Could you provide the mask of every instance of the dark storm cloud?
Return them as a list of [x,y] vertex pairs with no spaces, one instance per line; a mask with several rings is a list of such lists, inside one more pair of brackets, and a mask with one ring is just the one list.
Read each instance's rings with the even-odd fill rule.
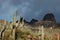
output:
[[[60,17],[59,14],[60,16],[60,10],[59,12],[60,8],[60,0],[0,0],[0,6],[1,4],[0,9],[0,14],[6,14],[7,13],[9,15],[12,15],[12,12],[13,14],[16,8],[18,11],[17,15],[21,15],[22,16],[27,20],[31,20],[33,18],[38,19],[42,19],[45,14],[49,12],[52,12],[55,16],[56,20],[59,21],[60,19],[57,18]],[[9,16],[9,17],[10,17],[11,16]]]

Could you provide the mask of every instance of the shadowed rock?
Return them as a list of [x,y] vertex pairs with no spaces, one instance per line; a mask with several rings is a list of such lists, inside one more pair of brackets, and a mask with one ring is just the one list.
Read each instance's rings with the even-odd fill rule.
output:
[[51,21],[56,22],[55,18],[53,14],[54,13],[48,13],[44,16],[43,21]]

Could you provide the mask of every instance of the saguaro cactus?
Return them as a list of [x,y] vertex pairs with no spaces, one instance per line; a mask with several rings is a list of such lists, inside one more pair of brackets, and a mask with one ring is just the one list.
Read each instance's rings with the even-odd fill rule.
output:
[[20,21],[20,28],[23,28],[24,24],[24,20],[21,16]]
[[44,40],[44,27],[42,25],[42,40]]
[[13,16],[13,40],[15,40],[15,35],[16,23],[16,12],[17,12],[16,10]]

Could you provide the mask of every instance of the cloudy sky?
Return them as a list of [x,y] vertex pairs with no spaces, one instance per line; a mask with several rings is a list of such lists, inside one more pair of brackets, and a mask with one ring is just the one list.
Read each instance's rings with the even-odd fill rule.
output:
[[14,15],[15,10],[17,10],[17,15],[19,15],[23,17],[28,21],[29,21],[33,18],[37,19],[42,20],[45,14],[50,12],[54,14],[57,22],[60,22],[60,0],[0,0],[0,19],[5,19],[7,16],[7,20],[10,21],[11,21],[12,17],[13,13]]

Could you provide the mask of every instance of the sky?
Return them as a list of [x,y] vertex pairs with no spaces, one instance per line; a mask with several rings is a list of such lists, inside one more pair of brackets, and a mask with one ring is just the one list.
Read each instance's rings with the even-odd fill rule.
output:
[[12,21],[12,17],[16,10],[17,10],[17,16],[22,16],[25,20],[30,21],[33,17],[35,19],[42,20],[45,14],[50,13],[50,12],[53,13],[57,22],[60,22],[60,0],[0,0],[0,19],[5,19],[6,17],[6,20],[11,21]]

